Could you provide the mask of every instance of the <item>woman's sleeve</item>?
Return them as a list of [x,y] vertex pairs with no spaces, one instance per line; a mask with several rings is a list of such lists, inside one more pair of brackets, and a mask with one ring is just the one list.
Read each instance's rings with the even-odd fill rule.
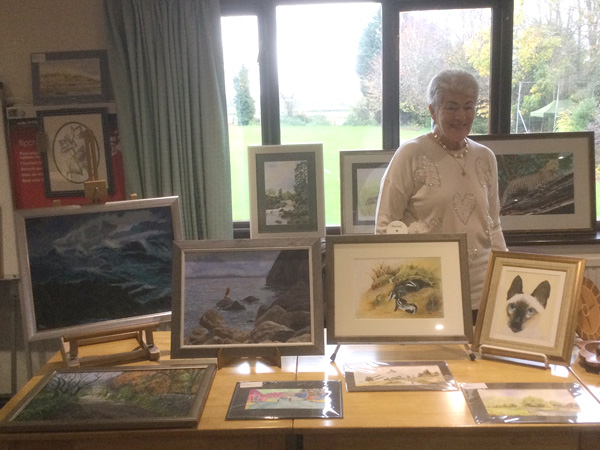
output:
[[402,220],[412,192],[414,188],[414,182],[411,167],[412,166],[407,155],[408,153],[406,149],[400,148],[394,155],[383,176],[380,187],[380,191],[377,204],[375,234],[385,234],[389,223],[396,220]]

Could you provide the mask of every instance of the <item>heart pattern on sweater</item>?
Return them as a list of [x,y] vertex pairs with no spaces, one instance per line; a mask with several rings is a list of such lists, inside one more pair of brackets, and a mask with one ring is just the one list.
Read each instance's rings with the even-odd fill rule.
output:
[[476,199],[474,195],[470,194],[466,194],[462,196],[458,193],[454,195],[453,202],[453,206],[456,213],[459,219],[462,223],[466,225],[468,221],[476,206]]
[[424,184],[431,187],[441,187],[441,181],[438,168],[436,164],[433,159],[428,156],[423,156],[420,161],[420,166],[415,170],[414,174],[414,178],[416,182]]

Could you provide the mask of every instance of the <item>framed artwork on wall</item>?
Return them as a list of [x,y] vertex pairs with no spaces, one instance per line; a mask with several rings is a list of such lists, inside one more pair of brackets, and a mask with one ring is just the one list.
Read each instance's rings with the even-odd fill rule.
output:
[[47,197],[66,197],[84,195],[84,182],[94,180],[103,180],[107,182],[108,194],[114,194],[111,149],[108,131],[108,118],[106,108],[97,109],[67,110],[42,111],[38,112],[38,125],[45,141],[41,146],[45,189]]
[[501,205],[500,213],[503,231],[511,233],[595,232],[596,221],[594,132],[569,132],[567,133],[546,133],[476,136],[471,137],[476,141],[488,147],[495,153],[498,164],[499,190]]
[[375,215],[381,180],[386,169],[395,151],[391,150],[349,150],[340,152],[341,221],[342,234],[373,234],[375,229]]
[[475,330],[474,350],[485,348],[486,353],[504,356],[520,355],[524,359],[543,360],[544,355],[549,362],[569,366],[574,342],[576,324],[579,312],[579,303],[586,259],[580,258],[510,252],[492,251],[483,291],[483,295]]
[[325,235],[325,226],[323,156],[322,144],[293,144],[285,145],[248,146],[248,162],[250,186],[250,238],[289,237],[320,237]]
[[108,368],[65,369],[49,372],[42,379],[0,423],[0,430],[11,432],[41,432],[146,429],[151,430],[159,428],[185,428],[196,427],[207,399],[216,371],[216,364],[190,364],[183,366],[147,366]]
[[100,103],[110,101],[110,89],[107,52],[103,50],[86,50],[82,51],[72,51],[41,53],[31,54],[32,85],[34,105],[65,105],[81,103]]
[[324,354],[324,332],[322,298],[322,278],[320,240],[312,238],[284,239],[253,239],[185,241],[175,243],[173,259],[173,289],[171,358],[217,357],[221,350],[240,351],[246,356],[256,356],[268,349],[277,350],[283,355]]
[[30,341],[60,337],[67,334],[102,331],[113,328],[156,321],[168,321],[171,317],[171,297],[172,241],[182,239],[181,223],[178,197],[121,201],[103,204],[62,206],[15,211],[15,217],[21,279],[21,306],[24,319],[25,336]]
[[326,243],[326,268],[327,341],[331,344],[384,342],[410,342],[419,343],[442,342],[465,343],[472,341],[472,318],[469,289],[466,244],[466,235],[413,234],[409,235],[348,235],[328,237]]

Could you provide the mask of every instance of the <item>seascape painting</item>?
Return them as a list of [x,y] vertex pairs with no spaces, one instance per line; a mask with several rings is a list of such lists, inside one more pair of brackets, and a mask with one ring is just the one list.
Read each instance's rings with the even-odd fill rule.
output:
[[26,218],[25,224],[36,330],[40,331],[166,312],[171,309],[171,285],[172,243],[175,237],[171,207],[164,206],[151,208],[97,212]]
[[354,262],[354,269],[352,277],[358,297],[355,317],[359,319],[373,318],[382,319],[433,318],[444,318],[441,272],[441,258],[433,257],[425,258],[397,258],[384,260],[369,258],[357,258]]
[[243,251],[237,250],[186,252],[185,257],[185,287],[183,311],[183,337],[185,345],[222,347],[229,345],[241,345],[267,343],[309,344],[313,341],[312,321],[310,261],[308,249],[248,249]]

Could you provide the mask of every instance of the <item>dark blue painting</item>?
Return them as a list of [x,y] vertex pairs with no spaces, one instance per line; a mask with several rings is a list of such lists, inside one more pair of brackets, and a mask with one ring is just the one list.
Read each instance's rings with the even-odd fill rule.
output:
[[172,284],[172,243],[175,237],[171,206],[161,206],[148,208],[94,212],[79,214],[64,214],[46,217],[29,217],[25,221],[32,295],[35,314],[35,328],[37,332],[54,329],[154,314],[170,311]]

